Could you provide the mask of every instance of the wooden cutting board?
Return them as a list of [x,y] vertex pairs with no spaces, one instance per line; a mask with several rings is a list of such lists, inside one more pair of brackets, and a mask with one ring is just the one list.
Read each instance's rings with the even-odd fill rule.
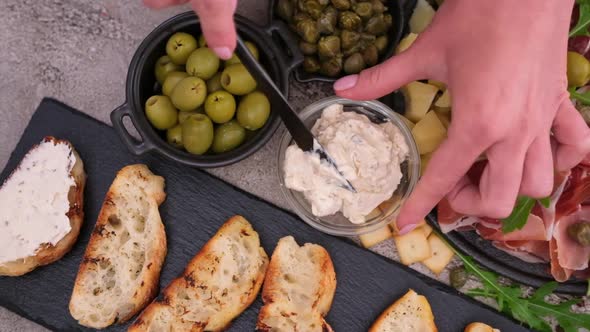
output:
[[[296,216],[234,187],[202,171],[188,168],[154,155],[135,157],[126,150],[112,128],[52,99],[44,99],[31,120],[0,178],[3,182],[29,149],[47,135],[71,141],[84,161],[88,179],[85,195],[85,220],[78,241],[70,253],[55,263],[38,269],[22,277],[0,277],[0,305],[53,330],[60,331],[85,330],[69,314],[68,303],[79,264],[105,195],[117,171],[124,166],[133,163],[145,163],[154,173],[165,177],[167,198],[160,209],[168,240],[168,252],[161,276],[161,287],[165,286],[183,270],[186,264],[229,217],[239,214],[247,218],[259,233],[264,247],[270,256],[279,238],[292,234],[299,243],[312,242],[324,246],[330,253],[336,269],[338,285],[333,305],[327,320],[337,332],[366,331],[382,311],[411,288],[429,299],[439,331],[460,332],[470,322],[478,321],[487,323],[503,331],[528,331],[512,320],[442,284],[402,265],[359,247],[349,241],[324,234],[308,226]],[[228,331],[253,331],[261,303],[259,297],[253,305],[234,321]],[[111,327],[109,331],[125,330],[128,324]]]

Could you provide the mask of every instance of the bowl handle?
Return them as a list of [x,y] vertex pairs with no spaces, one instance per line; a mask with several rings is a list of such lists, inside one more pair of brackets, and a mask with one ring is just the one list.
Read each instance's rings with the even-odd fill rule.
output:
[[134,127],[137,128],[136,121],[130,111],[130,108],[126,102],[111,112],[110,116],[112,124],[114,128],[118,135],[126,146],[133,154],[137,155],[141,155],[149,151],[154,149],[154,145],[150,142],[148,142],[142,135],[142,140],[140,141],[133,137],[127,130],[123,122],[124,117],[129,117]]
[[290,72],[302,63],[304,59],[303,56],[298,47],[298,41],[288,27],[283,21],[275,20],[266,28],[266,32],[270,35],[271,39],[276,35],[282,40],[282,44],[286,46],[288,50],[284,51],[281,47],[277,47],[284,55],[284,59],[286,63],[286,68],[287,72]]

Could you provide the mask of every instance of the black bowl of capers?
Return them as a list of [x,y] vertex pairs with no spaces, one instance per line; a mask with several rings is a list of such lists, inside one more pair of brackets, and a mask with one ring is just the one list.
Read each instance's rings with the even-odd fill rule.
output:
[[304,62],[294,70],[296,79],[301,82],[316,81],[332,82],[345,75],[358,73],[362,70],[373,66],[392,56],[399,41],[404,33],[405,23],[405,12],[399,0],[271,0],[269,12],[271,17],[271,21],[282,21],[288,25],[293,38],[297,39],[299,51],[304,55]]
[[[126,86],[126,102],[111,113],[111,120],[115,129],[129,150],[137,155],[154,151],[183,164],[201,168],[220,167],[240,161],[255,152],[269,140],[280,124],[279,116],[273,111],[272,98],[256,90],[257,85],[236,55],[226,61],[221,61],[207,46],[202,36],[198,17],[192,12],[185,12],[164,22],[149,34],[134,53],[128,72]],[[236,14],[235,20],[238,33],[245,40],[251,53],[258,59],[284,95],[288,95],[288,79],[292,68],[303,60],[295,48],[289,49],[295,42],[291,40],[286,26],[276,23],[263,28]],[[139,134],[139,140],[130,134],[122,122],[127,116]],[[277,39],[288,47],[278,47]]]

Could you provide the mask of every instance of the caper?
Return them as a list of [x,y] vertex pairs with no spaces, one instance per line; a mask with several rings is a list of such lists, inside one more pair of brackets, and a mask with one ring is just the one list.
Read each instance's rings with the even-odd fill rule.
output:
[[468,274],[464,267],[462,266],[458,266],[451,269],[450,272],[449,279],[450,277],[450,283],[454,288],[458,289],[464,286],[468,279]]
[[590,246],[590,222],[581,222],[570,225],[567,229],[568,235],[573,239],[580,245],[585,247]]

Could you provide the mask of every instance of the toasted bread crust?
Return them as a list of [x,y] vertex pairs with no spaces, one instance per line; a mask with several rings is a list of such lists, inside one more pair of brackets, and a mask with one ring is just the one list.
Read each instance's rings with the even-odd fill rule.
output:
[[[419,303],[422,309],[419,314],[422,315],[417,319],[421,319],[428,326],[423,331],[422,328],[419,332],[436,332],[438,331],[434,321],[434,317],[429,303],[425,297],[417,294],[414,290],[410,289],[406,294],[397,300],[381,313],[379,317],[375,321],[368,332],[382,332],[386,331],[390,332],[390,330],[386,330],[383,326],[387,323],[389,314],[395,311],[400,306],[406,303],[415,301]],[[404,328],[403,332],[418,332]]]
[[[94,229],[88,244],[77,275],[69,306],[71,315],[82,325],[97,328],[103,328],[114,323],[121,323],[127,321],[148,304],[158,293],[160,273],[167,251],[167,246],[165,229],[159,215],[158,207],[165,200],[164,181],[162,177],[154,175],[145,165],[138,164],[124,167],[118,172],[114,181],[106,195]],[[145,259],[136,279],[142,282],[133,281],[131,287],[135,289],[131,298],[113,298],[113,301],[127,302],[128,307],[123,309],[118,307],[115,314],[110,318],[101,317],[100,321],[90,321],[87,316],[80,316],[76,310],[77,303],[84,302],[84,298],[93,295],[88,293],[88,289],[85,284],[96,269],[96,265],[100,263],[104,256],[100,254],[100,247],[110,240],[110,234],[106,230],[110,217],[119,213],[122,208],[115,203],[123,190],[128,190],[128,187],[122,188],[122,184],[117,181],[125,179],[141,179],[151,188],[145,192],[145,199],[154,203],[149,203],[149,214],[153,216],[153,221],[145,221],[150,224],[151,239],[144,255]]]
[[[227,221],[190,261],[181,276],[175,279],[163,290],[162,300],[156,300],[143,311],[128,331],[143,331],[164,329],[176,331],[223,331],[230,325],[231,321],[244,311],[256,298],[262,285],[268,264],[268,257],[259,243],[258,236],[249,223],[242,216],[234,216]],[[246,289],[239,294],[239,298],[232,301],[217,296],[218,291],[211,291],[210,296],[219,307],[219,309],[211,309],[204,305],[200,296],[202,290],[220,288],[222,281],[214,278],[215,273],[223,268],[223,258],[219,256],[220,250],[217,246],[224,236],[230,237],[234,236],[239,238],[248,237],[257,248],[249,247],[253,252],[246,252],[241,254],[256,255],[252,262],[257,262],[258,266],[253,265],[252,269],[246,268],[246,274],[256,272],[252,279],[244,274],[240,277],[248,277],[244,282]],[[205,270],[211,279],[199,278]],[[228,297],[235,295],[230,289]],[[182,314],[178,313],[179,308],[182,308]],[[180,294],[185,294],[186,298],[182,298]],[[234,287],[240,287],[239,283]]]
[[[71,149],[75,157],[75,163],[70,173],[76,183],[70,189],[69,195],[70,208],[67,214],[68,215],[71,228],[70,232],[54,245],[47,244],[38,250],[35,255],[25,258],[9,262],[0,263],[0,276],[18,276],[23,275],[31,271],[40,266],[47,265],[56,261],[63,257],[66,253],[70,251],[77,239],[84,219],[83,202],[86,176],[82,159],[69,141],[49,136],[44,138],[43,142],[52,142],[55,144],[63,143],[68,145]],[[20,169],[17,167],[9,177]],[[32,151],[39,145],[36,145],[28,151]]]
[[[286,311],[290,304],[284,303],[284,290],[286,287],[285,282],[287,273],[283,270],[285,265],[295,265],[302,262],[292,261],[287,261],[282,249],[294,244],[298,250],[307,250],[308,259],[313,262],[318,268],[317,278],[314,282],[320,286],[310,285],[312,289],[317,289],[316,294],[310,294],[314,290],[305,289],[310,292],[307,297],[314,300],[309,309],[305,314],[311,316],[316,321],[318,321],[322,331],[332,331],[331,327],[323,318],[329,312],[335,293],[337,282],[333,263],[329,254],[323,247],[313,244],[306,244],[300,248],[292,237],[288,236],[279,240],[278,244],[273,253],[271,259],[266,276],[262,293],[262,297],[264,304],[260,311],[256,327],[257,331],[262,331],[266,332],[283,330],[276,330],[277,326],[270,326],[267,320],[277,314],[275,311],[278,306],[283,306]],[[302,316],[300,312],[290,313],[295,316]]]

